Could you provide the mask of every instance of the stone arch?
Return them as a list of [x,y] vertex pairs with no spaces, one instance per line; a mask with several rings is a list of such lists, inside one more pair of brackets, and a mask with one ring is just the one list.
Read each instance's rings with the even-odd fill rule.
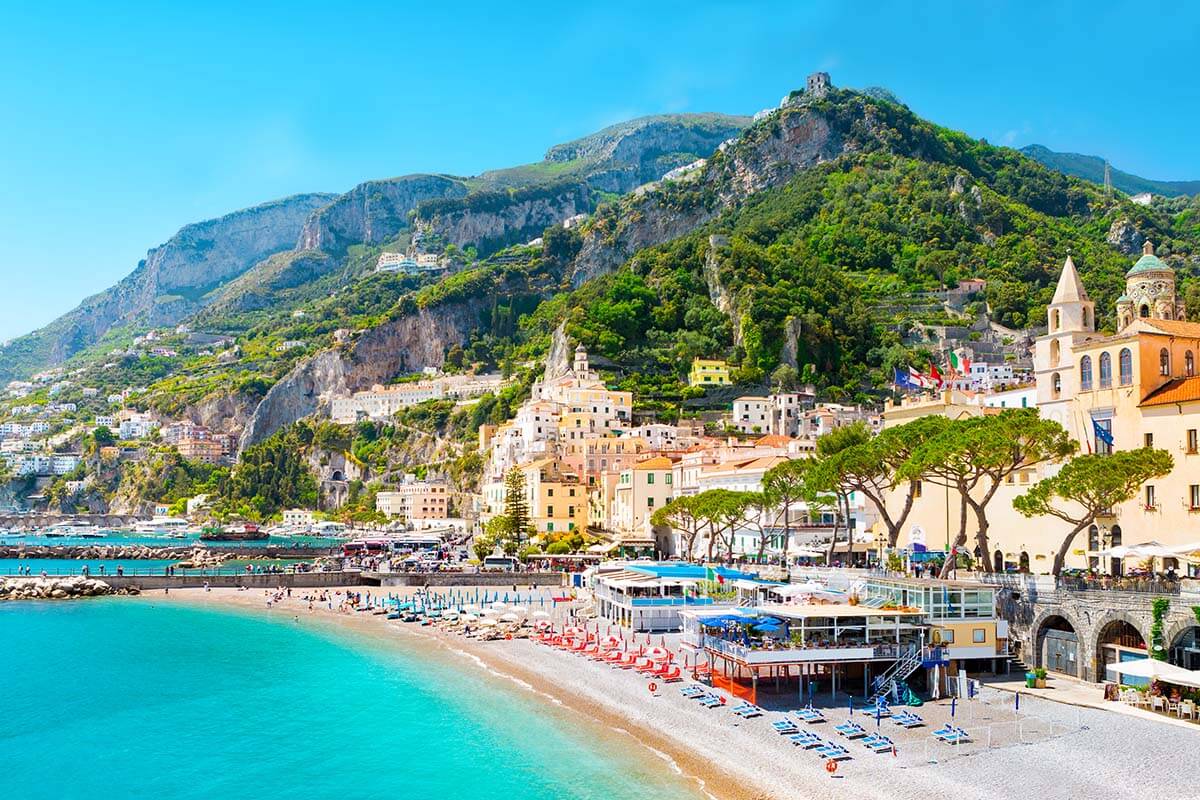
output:
[[1149,622],[1125,611],[1108,611],[1098,618],[1092,626],[1089,641],[1089,669],[1091,673],[1090,679],[1096,682],[1103,682],[1106,678],[1105,666],[1102,660],[1104,644],[1101,640],[1105,637],[1109,630],[1110,626],[1121,623],[1127,624],[1140,636],[1144,645],[1148,647],[1151,640],[1149,632]]
[[344,481],[345,479],[343,472],[340,470],[334,470],[332,473],[331,480],[336,481]]
[[1190,669],[1200,668],[1200,658],[1193,658],[1192,663],[1179,664],[1174,649],[1180,645],[1181,641],[1190,631],[1195,631],[1197,642],[1200,642],[1200,622],[1189,609],[1187,615],[1179,618],[1167,625],[1164,634],[1164,639],[1167,649],[1168,660],[1178,665]]
[[[1041,611],[1030,626],[1030,637],[1029,641],[1032,652],[1025,656],[1031,666],[1041,667],[1081,677],[1080,672],[1084,664],[1087,650],[1086,629],[1072,614],[1062,607],[1051,607]],[[1072,665],[1070,658],[1054,663],[1047,663],[1047,653],[1046,642],[1048,631],[1068,631],[1076,635],[1076,649]],[[1060,654],[1062,648],[1056,648]]]

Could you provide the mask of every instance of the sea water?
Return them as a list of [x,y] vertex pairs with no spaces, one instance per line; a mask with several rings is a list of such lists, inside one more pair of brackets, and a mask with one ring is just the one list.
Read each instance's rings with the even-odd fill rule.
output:
[[0,797],[15,798],[151,797],[156,799],[261,797],[282,798],[387,798],[391,800],[456,798],[621,800],[702,797],[696,786],[626,737],[610,733],[460,659],[388,629],[383,641],[296,618],[284,611],[256,613],[123,597],[81,601],[0,603]]

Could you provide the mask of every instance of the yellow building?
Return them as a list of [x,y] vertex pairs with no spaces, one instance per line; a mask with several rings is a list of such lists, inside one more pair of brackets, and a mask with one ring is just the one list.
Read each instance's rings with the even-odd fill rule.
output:
[[532,525],[539,534],[586,530],[588,523],[588,507],[586,487],[581,484],[576,474],[567,470],[560,460],[547,458],[519,466],[525,476],[525,488]]
[[612,493],[612,503],[609,515],[609,525],[613,530],[625,532],[639,532],[643,530],[655,510],[667,504],[674,497],[673,478],[673,462],[669,457],[659,456],[638,463],[620,472]]
[[731,385],[729,365],[724,360],[705,359],[695,358],[693,361],[688,380],[689,385],[694,387],[721,386]]
[[[1111,547],[1156,540],[1168,546],[1200,542],[1200,375],[1196,374],[1200,351],[1200,324],[1180,320],[1186,310],[1176,296],[1174,272],[1155,256],[1150,244],[1126,277],[1126,292],[1117,302],[1118,332],[1110,335],[1095,331],[1094,307],[1069,256],[1047,311],[1048,332],[1035,342],[1034,367],[1039,414],[1060,423],[1079,444],[1079,453],[1106,452],[1151,446],[1168,451],[1175,459],[1173,472],[1142,487],[1138,497],[1118,507],[1074,541],[1066,562],[1067,567],[1121,569],[1120,563],[1103,563],[1091,553]],[[1012,509],[1012,500],[1058,467],[1053,465],[1018,472],[988,505],[989,544],[1010,565],[1036,572],[1048,572],[1069,525],[1054,518],[1027,519]],[[901,546],[918,543],[938,551],[958,533],[958,499],[953,491],[925,483],[899,538]],[[886,425],[900,424],[923,414],[969,415],[968,407],[947,399],[894,407],[885,410]],[[975,520],[968,516],[968,546],[974,548]],[[888,500],[899,508],[899,494]]]

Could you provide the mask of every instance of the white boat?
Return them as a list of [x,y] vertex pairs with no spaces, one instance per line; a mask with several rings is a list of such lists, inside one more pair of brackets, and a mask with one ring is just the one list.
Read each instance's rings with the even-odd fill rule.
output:
[[42,531],[42,535],[49,538],[101,538],[105,535],[100,532],[97,526],[91,525],[61,523],[52,526]]
[[174,538],[182,538],[186,533],[190,523],[186,519],[163,516],[157,516],[149,520],[145,520],[135,523],[133,530],[139,533],[165,533]]

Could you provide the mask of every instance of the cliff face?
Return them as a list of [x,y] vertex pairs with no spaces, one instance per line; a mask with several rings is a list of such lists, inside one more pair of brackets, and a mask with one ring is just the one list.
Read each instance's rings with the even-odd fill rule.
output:
[[323,276],[338,267],[340,262],[325,252],[309,251],[290,251],[273,255],[251,268],[217,292],[209,305],[198,319],[202,323],[207,314],[235,311],[250,311],[271,307],[278,299],[276,293],[301,286]]
[[[822,105],[784,108],[756,124],[738,143],[721,148],[701,169],[696,176],[676,181],[665,181],[620,201],[612,217],[591,228],[575,261],[571,278],[576,287],[589,279],[615,269],[638,250],[672,240],[708,222],[755,193],[786,182],[797,173],[857,148],[857,143],[843,134],[848,121],[831,119]],[[869,106],[861,120],[863,136],[870,131]]]
[[589,136],[553,147],[546,153],[545,161],[552,163],[582,162],[587,164],[586,179],[590,187],[610,192],[625,193],[642,184],[659,179],[670,170],[712,154],[723,141],[738,135],[751,121],[748,117],[713,114],[648,116],[611,126]]
[[283,427],[319,411],[331,395],[364,390],[378,383],[385,383],[398,374],[418,370],[426,366],[441,366],[447,349],[453,344],[463,344],[479,323],[480,312],[490,304],[491,298],[482,297],[421,310],[365,331],[347,347],[324,351],[302,361],[270,389],[249,418],[242,435],[241,449],[261,441]]
[[467,187],[459,180],[436,175],[411,175],[397,178],[363,183],[314,212],[304,223],[296,244],[297,250],[318,250],[337,255],[342,254],[352,244],[381,242],[395,235],[408,224],[406,216],[425,200],[461,197],[467,194]]
[[589,189],[583,185],[563,186],[560,190],[524,199],[518,196],[504,202],[482,207],[473,207],[468,200],[461,204],[448,204],[450,208],[436,212],[424,223],[431,232],[438,234],[448,242],[459,246],[474,245],[483,256],[509,245],[527,242],[541,235],[547,227],[560,223],[568,218],[591,210]]
[[167,242],[149,251],[146,257],[131,274],[110,289],[85,300],[80,306],[44,328],[17,340],[0,354],[0,380],[48,363],[58,363],[100,339],[111,328],[125,324],[154,325],[173,325],[206,304],[206,294],[273,254],[291,248],[309,214],[332,199],[332,195],[308,194],[290,197],[182,228]]

